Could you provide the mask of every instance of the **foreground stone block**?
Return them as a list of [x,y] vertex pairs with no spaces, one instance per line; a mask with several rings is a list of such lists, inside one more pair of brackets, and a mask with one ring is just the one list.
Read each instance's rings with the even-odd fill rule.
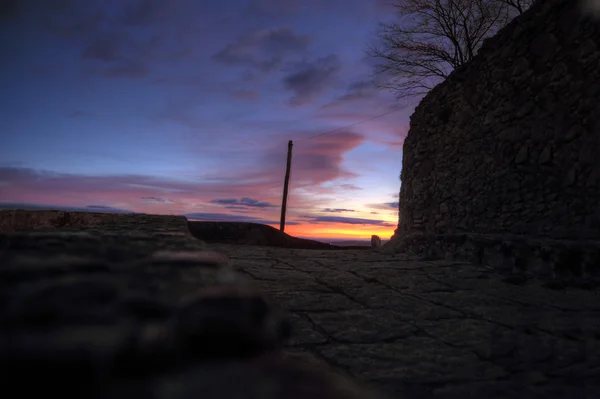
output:
[[315,365],[314,363],[297,359],[288,359],[276,354],[272,354],[243,360],[236,360],[228,362],[214,362],[200,363],[172,374],[146,380],[134,381],[118,381],[103,390],[106,398],[120,398],[127,399],[135,397],[158,399],[190,399],[195,398],[228,399],[232,398],[247,399],[312,399],[317,398],[330,399],[384,399],[383,395],[366,388],[360,384],[324,365]]
[[0,370],[4,388],[18,390],[22,396],[31,396],[43,390],[61,397],[112,398],[265,398],[375,398],[379,396],[324,366],[317,368],[283,357],[281,352],[292,332],[287,315],[247,278],[229,267],[227,255],[213,251],[182,228],[181,219],[148,215],[105,215],[86,224],[77,218],[56,227],[62,215],[40,213],[33,215],[22,214],[8,224],[14,232],[0,234]]

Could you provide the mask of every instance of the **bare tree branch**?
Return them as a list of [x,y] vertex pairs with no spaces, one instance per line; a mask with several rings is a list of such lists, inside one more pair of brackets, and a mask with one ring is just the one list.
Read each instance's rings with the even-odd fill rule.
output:
[[520,14],[521,14],[529,8],[533,4],[535,0],[496,0],[498,1],[505,4],[506,5],[513,8],[515,10]]
[[389,89],[395,92],[399,98],[423,94],[448,77],[453,70],[469,62],[476,54],[484,40],[493,35],[510,21],[517,13],[521,13],[529,7],[534,0],[395,0],[397,22],[380,24],[376,36],[378,43],[367,48],[367,55],[379,61],[375,67],[376,83],[379,87]]

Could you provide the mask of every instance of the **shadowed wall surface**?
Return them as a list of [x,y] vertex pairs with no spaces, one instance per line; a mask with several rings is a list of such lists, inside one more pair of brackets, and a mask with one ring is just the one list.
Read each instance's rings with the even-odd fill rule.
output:
[[600,164],[598,157],[600,146],[600,21],[580,11],[579,2],[570,0],[548,0],[538,2],[528,11],[486,42],[474,60],[451,75],[448,80],[434,88],[420,103],[411,118],[410,130],[404,145],[397,238],[416,233],[435,234],[471,233],[520,234],[531,236],[576,239],[600,239]]

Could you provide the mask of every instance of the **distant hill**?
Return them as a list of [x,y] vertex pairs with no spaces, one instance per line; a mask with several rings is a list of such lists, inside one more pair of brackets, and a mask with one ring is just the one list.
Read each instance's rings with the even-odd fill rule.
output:
[[[371,243],[370,244],[370,239],[368,240],[342,240],[334,239],[332,240],[327,240],[327,242],[337,246],[345,247],[352,246],[365,246],[370,247]],[[388,241],[390,240],[383,240],[381,241],[382,245]]]
[[188,221],[188,228],[195,237],[209,243],[215,243],[241,245],[268,246],[298,249],[318,249],[322,250],[363,249],[370,248],[370,246],[350,246],[325,243],[319,241],[301,238],[293,237],[270,226],[262,224],[245,222],[217,222],[195,221]]

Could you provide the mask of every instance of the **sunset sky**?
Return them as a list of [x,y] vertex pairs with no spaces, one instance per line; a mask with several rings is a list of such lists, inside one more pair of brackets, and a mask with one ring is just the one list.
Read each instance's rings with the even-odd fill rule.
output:
[[[398,103],[390,93],[373,88],[371,63],[363,51],[372,38],[377,22],[388,20],[392,14],[386,0],[71,0],[39,1],[2,1],[0,21],[0,44],[3,57],[0,78],[0,201],[5,208],[21,203],[167,214],[182,214],[196,220],[249,221],[278,226],[288,140],[294,140],[286,232],[297,237],[367,239],[374,233],[387,240],[396,227],[402,144],[414,106]],[[395,109],[399,111],[353,126],[346,127]],[[311,137],[336,129],[334,133]]]

